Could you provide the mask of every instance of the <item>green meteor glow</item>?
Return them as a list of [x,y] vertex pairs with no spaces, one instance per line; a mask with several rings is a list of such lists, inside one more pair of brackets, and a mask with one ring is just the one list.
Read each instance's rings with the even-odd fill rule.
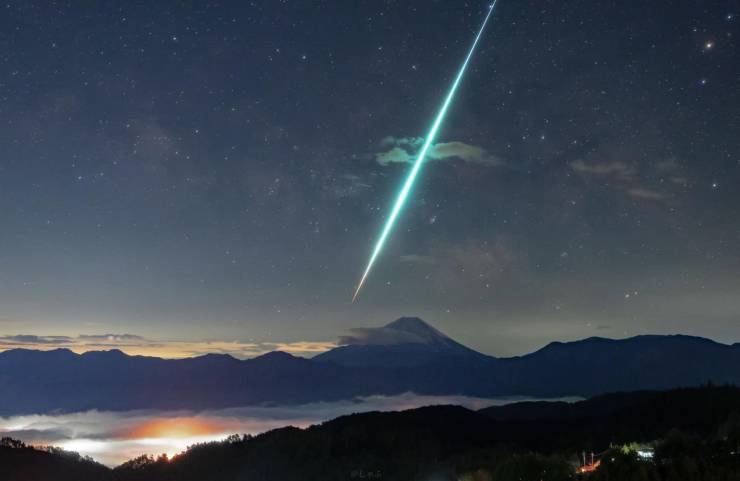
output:
[[445,116],[481,36],[498,0],[494,0],[474,41],[440,109],[408,176],[405,181],[378,239],[366,268],[358,284],[353,297],[354,303],[368,275],[383,247],[410,192],[412,186],[424,162],[429,149]]

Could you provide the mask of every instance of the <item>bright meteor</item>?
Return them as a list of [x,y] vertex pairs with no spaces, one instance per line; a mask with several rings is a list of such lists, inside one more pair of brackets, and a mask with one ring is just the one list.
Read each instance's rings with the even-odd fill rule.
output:
[[407,178],[399,194],[377,241],[365,270],[358,284],[352,300],[355,301],[367,277],[383,247],[408,196],[412,186],[425,160],[428,151],[444,118],[479,41],[498,0],[494,0],[472,45],[442,105]]

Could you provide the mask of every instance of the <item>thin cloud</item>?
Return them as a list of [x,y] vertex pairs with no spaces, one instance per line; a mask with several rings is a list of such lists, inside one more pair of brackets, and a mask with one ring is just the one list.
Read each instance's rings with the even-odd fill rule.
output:
[[[427,155],[429,160],[441,161],[457,159],[465,162],[489,166],[499,166],[504,164],[500,159],[481,147],[458,141],[435,143],[429,150]],[[412,163],[416,158],[417,154],[423,143],[423,139],[418,137],[408,137],[404,138],[386,137],[381,142],[381,146],[389,150],[375,154],[375,159],[378,164],[385,166],[395,163]]]
[[77,337],[82,340],[101,341],[117,341],[115,342],[121,341],[144,340],[145,338],[141,336],[134,335],[128,334],[104,334],[96,335],[82,334]]
[[404,255],[399,260],[427,274],[428,286],[446,293],[453,286],[459,288],[465,285],[465,295],[477,296],[480,289],[487,289],[518,276],[528,264],[526,254],[504,237],[499,237],[487,241],[475,240],[449,245],[431,245],[424,252]]
[[384,345],[414,343],[421,343],[425,340],[419,336],[412,333],[384,327],[376,328],[353,328],[349,330],[351,334],[339,337],[338,345]]
[[425,264],[432,265],[438,263],[438,258],[428,255],[408,254],[400,256],[400,261],[404,263],[413,264]]
[[65,336],[43,336],[20,334],[18,335],[14,335],[0,336],[0,346],[6,345],[26,345],[30,344],[49,345],[65,345],[73,342],[73,338]]
[[505,242],[501,240],[497,240],[491,243],[479,243],[471,242],[461,245],[452,245],[432,248],[427,255],[412,254],[401,256],[400,260],[405,263],[446,266],[455,271],[465,271],[490,275],[495,272],[506,270],[512,267],[519,257],[515,250]]
[[132,334],[82,334],[76,337],[62,336],[48,336],[21,334],[0,336],[0,351],[19,349],[50,350],[64,348],[80,354],[89,351],[118,349],[130,355],[138,355],[168,358],[180,358],[193,357],[208,354],[226,354],[241,359],[255,357],[277,349],[298,356],[310,356],[335,348],[337,343],[327,342],[302,341],[281,343],[269,342],[264,343],[233,341],[179,341],[150,339]]
[[371,184],[367,182],[360,176],[353,174],[345,174],[337,177],[332,184],[334,196],[337,198],[341,198],[354,197],[362,194],[373,188]]
[[636,172],[634,167],[622,161],[597,162],[591,163],[587,163],[580,159],[578,159],[569,164],[570,168],[575,171],[582,174],[600,176],[612,176],[624,179],[631,178]]
[[667,199],[668,197],[666,194],[649,189],[645,188],[632,188],[627,190],[627,195],[637,199],[644,200],[659,201]]
[[297,355],[316,354],[327,351],[336,347],[337,347],[337,343],[333,342],[320,342],[298,341],[299,342],[285,343],[263,343],[262,346],[268,346],[277,350]]
[[[640,167],[640,173],[637,165],[618,160],[612,161],[601,161],[589,162],[579,159],[568,164],[570,169],[580,174],[585,178],[591,178],[601,181],[608,179],[615,190],[625,196],[634,200],[649,201],[666,201],[674,197],[674,193],[664,190],[656,190],[644,185],[649,179],[657,177],[661,179],[661,189],[670,189],[672,185],[686,185],[687,179],[681,175],[681,165],[674,159],[670,159],[656,162]],[[667,178],[671,183],[663,183],[662,179]]]

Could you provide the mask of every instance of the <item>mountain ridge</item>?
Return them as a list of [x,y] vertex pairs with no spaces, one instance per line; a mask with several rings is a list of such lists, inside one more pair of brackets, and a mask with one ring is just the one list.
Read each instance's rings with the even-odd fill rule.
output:
[[[543,398],[578,396],[588,397],[606,392],[663,389],[701,385],[708,382],[740,384],[740,344],[729,345],[694,336],[676,335],[647,335],[623,339],[591,338],[568,342],[553,342],[536,351],[516,357],[496,358],[470,350],[419,319],[403,318],[402,322],[381,327],[380,335],[370,341],[389,339],[389,344],[353,344],[336,348],[313,358],[304,358],[277,350],[245,361],[221,353],[182,359],[132,356],[118,350],[94,351],[78,354],[66,349],[44,351],[16,349],[0,353],[0,415],[82,411],[92,409],[120,411],[134,409],[211,409],[264,404],[292,405],[313,402],[347,400],[375,395],[391,396],[409,392],[425,395],[457,395],[481,397],[521,396]],[[395,342],[395,331],[410,331],[428,342]],[[376,336],[377,330],[359,331],[359,335]]]
[[[427,326],[446,337],[446,338],[468,350],[488,358],[504,360],[525,357],[555,346],[567,346],[580,345],[590,342],[619,343],[644,339],[678,339],[699,341],[709,345],[734,348],[740,346],[740,342],[726,343],[702,336],[683,334],[641,334],[620,338],[612,338],[600,336],[592,336],[580,339],[565,341],[552,341],[539,348],[528,353],[506,357],[498,357],[476,351],[448,337],[424,321],[421,321]],[[314,359],[321,355],[344,346],[340,346],[311,357],[298,356],[285,351],[277,350],[268,352],[249,358],[241,359],[227,353],[207,353],[189,357],[177,358],[170,358],[147,355],[130,354],[118,348],[91,350],[79,353],[69,348],[61,347],[50,349],[33,349],[24,347],[5,349],[0,349],[0,356],[24,353],[41,353],[63,355],[84,356],[90,353],[109,353],[129,358],[138,358],[168,360],[176,360],[210,358],[229,358],[239,361],[258,359],[278,353],[277,355],[299,359]],[[383,327],[388,326],[404,318],[400,318]]]

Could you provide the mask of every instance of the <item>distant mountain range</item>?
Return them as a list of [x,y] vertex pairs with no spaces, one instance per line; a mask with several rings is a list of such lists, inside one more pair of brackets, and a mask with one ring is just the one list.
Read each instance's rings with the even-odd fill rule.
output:
[[593,338],[567,343],[555,342],[533,353],[518,357],[496,358],[479,353],[456,342],[418,318],[402,318],[385,326],[346,340],[347,344],[308,360],[277,351],[250,360],[239,360],[227,355],[212,355],[176,360],[127,355],[117,350],[89,352],[79,355],[67,350],[40,351],[16,349],[0,353],[0,415],[77,411],[92,409],[109,410],[152,409],[208,409],[259,404],[290,404],[347,399],[372,395],[392,395],[410,391],[425,395],[514,396],[549,397],[594,395],[609,392],[694,386],[710,382],[740,384],[740,344],[725,345],[704,338],[685,336],[641,336],[620,340]]

